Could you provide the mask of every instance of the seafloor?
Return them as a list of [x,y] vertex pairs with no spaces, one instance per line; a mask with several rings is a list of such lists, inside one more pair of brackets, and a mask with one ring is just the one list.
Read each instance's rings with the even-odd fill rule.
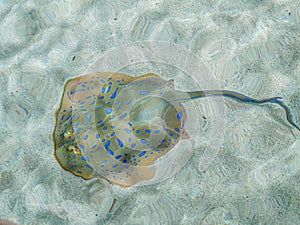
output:
[[54,224],[104,224],[116,225],[153,224],[193,224],[272,224],[297,225],[300,220],[300,133],[286,121],[284,112],[279,106],[267,104],[262,106],[239,103],[225,98],[212,103],[206,99],[195,100],[189,107],[190,134],[193,141],[182,147],[182,157],[187,156],[188,162],[184,165],[179,163],[174,165],[164,164],[161,177],[179,169],[178,173],[163,181],[146,186],[135,186],[123,189],[100,179],[84,180],[62,169],[54,158],[52,134],[55,122],[54,111],[60,99],[65,81],[71,77],[96,71],[110,71],[136,75],[153,72],[165,78],[174,78],[176,88],[184,90],[201,90],[213,87],[237,91],[256,98],[282,96],[292,111],[296,122],[300,124],[300,4],[298,0],[273,0],[269,1],[249,0],[210,0],[196,1],[166,0],[148,1],[122,0],[102,1],[92,0],[46,1],[34,0],[25,1],[9,0],[0,0],[0,217],[21,224]]

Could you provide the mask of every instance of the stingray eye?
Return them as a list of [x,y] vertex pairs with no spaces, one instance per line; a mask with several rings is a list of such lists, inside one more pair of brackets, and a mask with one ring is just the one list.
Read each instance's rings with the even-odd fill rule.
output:
[[187,134],[184,130],[184,124],[186,119],[185,110],[181,104],[172,101],[173,80],[167,81],[153,74],[149,74],[139,77],[132,77],[122,74],[98,73],[80,77],[67,81],[59,108],[56,114],[56,126],[53,134],[55,145],[55,157],[63,168],[86,179],[99,176],[118,184],[126,186],[132,185],[142,180],[147,180],[153,178],[155,174],[155,161],[166,154],[176,146],[182,136]]

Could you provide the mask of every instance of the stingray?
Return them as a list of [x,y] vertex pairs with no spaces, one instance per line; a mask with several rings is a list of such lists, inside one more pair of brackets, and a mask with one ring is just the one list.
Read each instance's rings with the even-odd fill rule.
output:
[[298,130],[300,129],[294,121],[290,110],[280,97],[275,97],[258,100],[233,91],[223,90],[194,91],[186,92],[174,89],[174,80],[166,80],[157,75],[150,73],[136,77],[118,73],[102,73],[98,72],[70,79],[66,82],[61,100],[55,114],[56,122],[53,134],[55,152],[54,156],[62,168],[85,179],[89,179],[97,177],[103,178],[114,184],[122,186],[131,186],[140,181],[153,179],[155,172],[155,161],[173,149],[181,139],[190,138],[184,127],[187,117],[183,103],[197,98],[218,96],[227,97],[242,102],[259,104],[274,103],[282,107],[285,111],[288,122]]

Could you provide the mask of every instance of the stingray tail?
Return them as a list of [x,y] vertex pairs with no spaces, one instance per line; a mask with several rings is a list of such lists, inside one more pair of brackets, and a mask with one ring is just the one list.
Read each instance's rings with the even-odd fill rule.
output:
[[207,97],[218,97],[216,96],[227,97],[233,99],[237,101],[249,103],[263,104],[266,103],[273,103],[277,104],[282,107],[285,111],[288,122],[293,126],[300,131],[300,127],[294,122],[293,118],[292,113],[288,106],[284,103],[283,98],[279,97],[275,97],[262,99],[255,99],[242,94],[237,92],[224,90],[210,90],[208,91],[203,91],[181,92],[177,92],[175,91],[178,98],[174,99],[174,101],[187,101],[187,100],[200,98]]

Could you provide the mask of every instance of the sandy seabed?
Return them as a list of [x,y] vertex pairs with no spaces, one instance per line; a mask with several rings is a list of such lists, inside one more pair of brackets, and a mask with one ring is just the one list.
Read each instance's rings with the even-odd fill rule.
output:
[[[189,130],[194,138],[193,155],[180,171],[165,181],[146,186],[135,186],[125,189],[112,185],[101,179],[84,180],[62,169],[54,158],[52,134],[55,122],[54,111],[60,99],[65,81],[69,78],[92,71],[108,69],[136,76],[151,71],[167,79],[174,78],[176,87],[185,90],[207,89],[204,80],[208,80],[221,89],[233,90],[257,98],[281,96],[293,111],[295,122],[300,123],[300,45],[300,5],[298,0],[277,0],[267,1],[245,0],[221,1],[215,0],[199,1],[161,0],[153,1],[95,1],[90,0],[60,1],[0,1],[0,217],[21,224],[112,224],[171,224],[300,224],[300,147],[299,132],[286,121],[284,111],[279,107],[271,105],[259,106],[239,103],[225,98],[220,101],[223,108],[221,134],[216,141],[212,139],[215,109],[206,98],[193,102],[194,112],[192,116],[195,130]],[[202,76],[193,76],[186,71],[193,70],[194,62],[180,63],[181,54],[175,54],[165,62],[160,59],[173,54],[165,51],[165,42],[198,56],[206,68]],[[144,41],[149,41],[161,49],[161,54],[149,60],[142,51],[138,52],[134,46]],[[207,166],[202,159],[204,152],[216,151],[216,142],[218,142],[218,153]],[[112,52],[121,57],[107,57]],[[128,51],[124,52],[124,45]]]

